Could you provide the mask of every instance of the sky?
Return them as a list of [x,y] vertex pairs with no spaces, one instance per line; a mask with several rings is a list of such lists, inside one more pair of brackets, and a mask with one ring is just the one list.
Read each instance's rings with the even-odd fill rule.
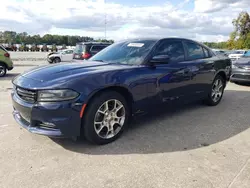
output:
[[37,34],[43,35],[46,34],[73,35],[88,36],[96,38],[105,38],[105,14],[106,16],[107,39],[121,40],[129,38],[156,37],[181,37],[188,38],[200,41],[226,41],[233,30],[232,20],[237,17],[241,11],[248,11],[250,14],[250,0],[151,0],[6,0],[1,2],[0,10],[1,14],[0,19],[0,30],[12,30],[18,32],[26,32],[32,35]]

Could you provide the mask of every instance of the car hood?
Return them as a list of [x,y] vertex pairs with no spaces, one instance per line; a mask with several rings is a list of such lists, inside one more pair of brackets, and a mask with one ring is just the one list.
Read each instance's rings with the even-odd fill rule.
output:
[[243,57],[241,58],[234,63],[237,67],[237,65],[242,66],[250,66],[250,57]]
[[77,63],[72,63],[62,64],[64,63],[59,64],[43,66],[33,69],[23,73],[21,76],[27,78],[41,82],[54,81],[60,79],[67,80],[67,78],[69,79],[73,77],[78,77],[89,74],[92,74],[104,72],[115,70],[123,69],[127,67],[132,67],[128,65],[112,64],[102,62],[90,61],[82,61]]
[[230,54],[229,57],[239,57],[243,56],[243,54]]

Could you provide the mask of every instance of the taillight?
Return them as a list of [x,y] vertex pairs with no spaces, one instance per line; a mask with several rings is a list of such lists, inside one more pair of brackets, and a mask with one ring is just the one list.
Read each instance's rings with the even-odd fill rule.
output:
[[9,58],[10,56],[10,54],[9,53],[5,53],[4,56]]
[[87,53],[83,53],[85,54],[82,54],[82,58],[85,59],[86,59],[90,58],[91,54]]

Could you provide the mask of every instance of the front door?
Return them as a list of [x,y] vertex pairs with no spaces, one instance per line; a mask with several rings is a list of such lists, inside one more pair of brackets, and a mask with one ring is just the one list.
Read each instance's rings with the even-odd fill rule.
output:
[[62,61],[67,61],[65,62],[69,61],[72,61],[73,57],[73,50],[65,50],[62,54]]
[[[155,64],[155,69],[151,71],[153,71],[157,77],[155,85],[156,89],[159,94],[159,99],[163,102],[173,102],[182,101],[188,98],[194,92],[191,90],[192,82],[191,80],[192,76],[192,71],[189,67],[189,64],[185,62],[185,53],[183,44],[181,40],[176,39],[176,40],[173,39],[169,40],[169,39],[161,42],[154,52],[154,56],[161,55],[169,55],[169,62],[163,62],[159,64]],[[150,94],[150,87],[149,92]]]

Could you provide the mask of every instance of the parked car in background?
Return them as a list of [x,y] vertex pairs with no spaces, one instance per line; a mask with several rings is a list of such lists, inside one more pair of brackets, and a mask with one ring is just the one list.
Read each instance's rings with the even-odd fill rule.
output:
[[51,52],[57,52],[58,50],[57,46],[54,44],[53,43],[51,50]]
[[223,56],[228,57],[227,53],[225,53],[227,52],[223,50],[213,49],[213,51],[216,55],[220,55]]
[[231,52],[228,57],[233,61],[237,60],[243,56],[247,51],[248,50],[238,50]]
[[238,83],[246,82],[250,83],[250,51],[247,51],[242,57],[234,62],[232,66],[232,74],[230,80],[231,82]]
[[17,51],[17,49],[16,45],[15,45],[11,43],[8,44],[4,46],[3,44],[3,47],[8,51]]
[[41,48],[41,51],[44,52],[48,52],[49,50],[49,49],[46,44],[43,44]]
[[4,77],[6,74],[8,69],[8,71],[9,71],[13,69],[13,63],[10,57],[10,55],[8,51],[1,45],[0,46],[0,77]]
[[80,42],[82,43],[77,43],[75,48],[74,51],[73,59],[82,60],[88,59],[105,48],[110,45],[110,43],[94,42]]
[[69,49],[64,49],[66,50],[62,50],[57,52],[53,52],[49,53],[47,57],[47,61],[50,63],[54,63],[65,62],[72,61],[73,57],[73,50]]
[[29,50],[28,46],[24,43],[22,43],[19,47],[19,51],[29,51]]
[[40,48],[35,44],[33,44],[30,49],[30,51],[35,52],[41,51],[40,50]]
[[132,115],[143,114],[153,109],[165,108],[169,106],[197,100],[203,100],[209,105],[214,106],[220,103],[228,80],[231,72],[231,60],[220,56],[216,56],[207,46],[191,40],[178,38],[167,38],[165,39],[159,39],[129,40],[115,43],[101,51],[84,63],[74,63],[60,64],[52,66],[39,67],[28,72],[23,73],[13,80],[13,88],[12,97],[14,109],[13,115],[16,121],[23,127],[33,133],[45,135],[52,137],[65,137],[76,138],[82,132],[87,140],[96,144],[106,144],[113,141],[119,137],[127,126]]

